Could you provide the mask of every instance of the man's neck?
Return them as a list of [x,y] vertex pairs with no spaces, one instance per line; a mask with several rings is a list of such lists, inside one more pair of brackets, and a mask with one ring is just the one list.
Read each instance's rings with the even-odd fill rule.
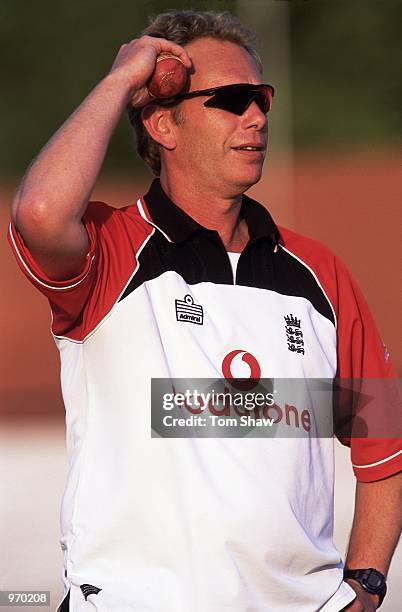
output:
[[190,186],[171,182],[166,175],[161,174],[160,180],[163,190],[172,201],[197,222],[204,227],[218,232],[227,251],[241,252],[247,244],[249,238],[247,225],[244,219],[239,218],[242,200],[242,194],[231,197],[222,197],[205,193],[197,188],[194,184]]

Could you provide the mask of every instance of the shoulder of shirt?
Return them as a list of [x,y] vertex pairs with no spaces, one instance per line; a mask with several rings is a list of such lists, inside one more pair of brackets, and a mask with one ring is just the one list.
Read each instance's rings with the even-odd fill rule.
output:
[[339,289],[339,283],[355,284],[354,279],[345,263],[335,252],[318,240],[303,235],[289,229],[278,226],[280,237],[279,243],[287,252],[300,261],[315,274],[318,280],[325,286],[333,301]]
[[101,201],[90,201],[83,216],[83,221],[91,221],[94,223],[104,223],[113,218],[130,221],[129,220],[139,221],[146,224],[146,222],[141,215],[136,202],[123,207],[118,208]]
[[317,264],[321,262],[332,263],[339,262],[340,260],[336,253],[317,239],[306,236],[284,227],[278,226],[281,238],[279,242],[281,246],[302,259],[306,258],[311,261],[315,261]]

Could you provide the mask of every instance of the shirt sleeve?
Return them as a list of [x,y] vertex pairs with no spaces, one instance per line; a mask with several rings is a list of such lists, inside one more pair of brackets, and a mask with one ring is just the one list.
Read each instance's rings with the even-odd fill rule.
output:
[[8,240],[20,269],[32,284],[48,299],[52,314],[52,331],[55,336],[80,341],[84,340],[108,314],[118,299],[125,286],[138,267],[136,254],[150,233],[149,225],[140,217],[136,208],[131,206],[124,209],[116,209],[102,202],[90,202],[84,215],[82,221],[88,235],[89,247],[82,272],[73,278],[60,281],[50,279],[39,266],[30,252],[21,234],[11,222],[8,231]]
[[[347,379],[346,387],[353,392],[348,396],[355,399],[352,415],[355,420],[348,435],[339,436],[340,441],[351,448],[351,459],[354,472],[359,481],[366,482],[378,480],[392,475],[402,470],[402,441],[400,434],[402,419],[401,396],[399,382],[388,352],[380,337],[375,323],[365,300],[358,286],[342,262],[336,259],[337,293],[338,302],[336,306],[338,322],[337,336],[338,368],[337,377],[342,388],[342,379]],[[368,432],[365,436],[365,427]]]
[[94,282],[97,270],[97,250],[96,237],[88,225],[85,225],[89,240],[89,248],[82,272],[74,277],[60,281],[50,279],[40,267],[30,252],[22,235],[11,221],[8,231],[8,239],[17,262],[21,270],[27,278],[42,294],[48,298],[52,310],[53,320],[57,319],[56,327],[65,330],[76,320],[85,305]]

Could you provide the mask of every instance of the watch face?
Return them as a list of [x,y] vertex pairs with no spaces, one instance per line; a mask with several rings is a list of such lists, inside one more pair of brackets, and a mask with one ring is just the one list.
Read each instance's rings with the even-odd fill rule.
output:
[[382,577],[377,574],[377,572],[375,572],[371,571],[365,580],[366,584],[371,588],[375,589],[379,589],[382,585],[383,581]]

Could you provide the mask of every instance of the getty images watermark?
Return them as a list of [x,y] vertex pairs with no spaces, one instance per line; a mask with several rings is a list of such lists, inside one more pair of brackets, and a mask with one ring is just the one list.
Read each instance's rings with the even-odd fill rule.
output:
[[339,439],[362,438],[402,438],[402,397],[399,379],[235,379],[232,384],[226,379],[157,379],[151,380],[151,436],[156,437],[177,438],[190,437],[331,437],[335,434]]

